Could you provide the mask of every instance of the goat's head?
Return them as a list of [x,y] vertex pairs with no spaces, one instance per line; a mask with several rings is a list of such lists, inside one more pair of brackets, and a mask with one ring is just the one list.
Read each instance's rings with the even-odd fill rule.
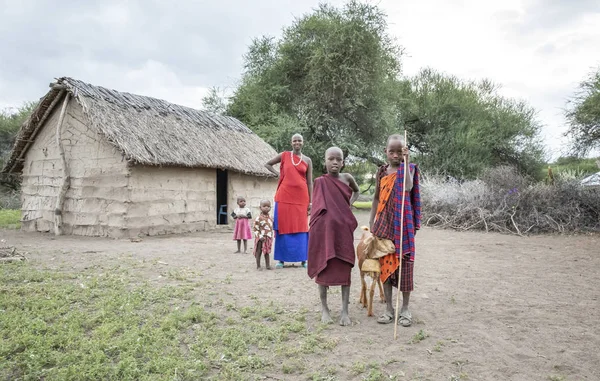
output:
[[385,239],[381,239],[373,235],[370,231],[368,227],[362,227],[362,230],[364,230],[363,235],[361,240],[364,246],[363,249],[363,254],[365,258],[378,258],[383,256],[389,253],[395,252],[395,248],[394,243],[390,240]]

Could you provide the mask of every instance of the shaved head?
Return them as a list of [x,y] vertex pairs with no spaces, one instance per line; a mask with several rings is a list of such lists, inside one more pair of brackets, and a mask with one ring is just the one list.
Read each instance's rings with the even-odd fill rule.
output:
[[387,146],[392,142],[398,141],[404,145],[404,138],[402,135],[398,134],[393,134],[388,137],[386,145]]
[[341,155],[342,159],[344,157],[343,152],[339,147],[331,147],[326,150],[325,155],[326,159],[331,153],[337,152]]
[[297,133],[293,135],[291,139],[294,140],[296,138],[301,138],[299,139],[303,140],[303,136],[301,134]]

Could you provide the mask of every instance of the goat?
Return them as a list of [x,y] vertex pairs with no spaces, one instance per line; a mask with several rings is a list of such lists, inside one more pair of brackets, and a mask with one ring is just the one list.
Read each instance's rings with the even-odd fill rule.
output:
[[[373,311],[372,307],[375,288],[375,282],[379,286],[381,303],[385,302],[382,284],[380,277],[380,269],[379,258],[391,253],[395,252],[395,248],[394,244],[391,240],[378,238],[371,233],[368,227],[364,226],[360,228],[364,231],[363,232],[361,239],[356,249],[356,253],[358,261],[358,266],[360,270],[361,284],[360,298],[359,303],[363,305],[363,308],[368,308],[367,316],[373,316]],[[367,284],[364,276],[372,277],[368,302],[367,299]]]

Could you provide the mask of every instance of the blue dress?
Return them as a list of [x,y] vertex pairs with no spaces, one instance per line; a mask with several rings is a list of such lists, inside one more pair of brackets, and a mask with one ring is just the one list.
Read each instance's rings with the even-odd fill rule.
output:
[[307,261],[308,253],[308,232],[304,232],[287,234],[279,234],[278,229],[278,203],[275,201],[274,212],[274,221],[273,228],[275,233],[274,252],[274,259],[283,262],[302,262]]

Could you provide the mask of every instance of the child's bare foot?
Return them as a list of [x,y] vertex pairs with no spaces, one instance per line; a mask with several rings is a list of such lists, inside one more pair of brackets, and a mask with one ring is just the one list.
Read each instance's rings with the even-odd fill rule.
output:
[[321,323],[326,324],[332,324],[333,322],[333,321],[330,315],[330,311],[327,309],[323,309]]
[[239,250],[237,251],[233,252],[235,253],[241,253],[241,251]]
[[267,266],[266,269],[268,270],[272,270],[272,267],[271,266]]
[[348,315],[342,312],[342,314],[340,318],[339,324],[342,326],[347,326],[351,325],[351,321]]

